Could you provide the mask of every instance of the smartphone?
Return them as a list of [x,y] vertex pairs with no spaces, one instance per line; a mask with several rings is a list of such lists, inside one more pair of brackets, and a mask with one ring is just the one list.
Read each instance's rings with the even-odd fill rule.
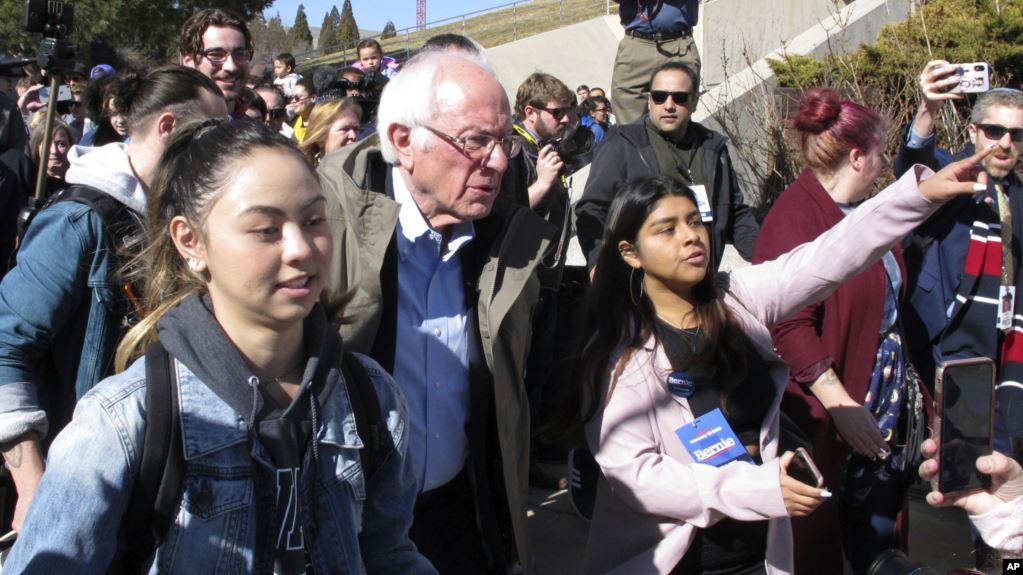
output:
[[943,362],[938,366],[935,385],[936,395],[936,435],[939,440],[938,467],[938,491],[945,494],[951,494],[981,490],[990,485],[990,477],[976,471],[976,458],[992,453],[995,397],[995,365],[989,358],[971,358]]
[[786,472],[789,476],[810,486],[819,488],[823,487],[823,477],[805,448],[800,447],[795,450],[795,455],[790,462]]
[[987,62],[973,62],[975,63],[954,64],[950,65],[956,70],[952,73],[960,77],[960,83],[949,90],[950,93],[979,93],[988,91],[990,88],[989,70]]

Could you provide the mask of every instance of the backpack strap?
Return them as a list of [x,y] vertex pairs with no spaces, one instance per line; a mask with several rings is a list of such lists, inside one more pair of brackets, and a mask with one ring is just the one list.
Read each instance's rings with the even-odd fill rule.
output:
[[132,235],[141,230],[141,220],[131,209],[110,195],[90,186],[74,184],[62,189],[49,198],[43,209],[59,201],[75,201],[86,205],[93,209],[99,216],[105,228],[107,237],[116,245],[117,239],[124,236]]
[[393,439],[383,417],[378,397],[372,382],[366,369],[355,355],[345,349],[342,361],[342,371],[355,418],[358,433],[363,445],[360,458],[367,486],[394,447]]
[[104,230],[104,244],[111,254],[115,265],[110,269],[116,285],[120,286],[118,293],[122,296],[118,313],[123,328],[132,325],[143,315],[139,307],[137,286],[120,281],[121,266],[131,255],[140,251],[144,239],[142,219],[133,210],[110,195],[87,185],[73,184],[59,190],[47,199],[42,210],[60,201],[74,201],[88,206],[100,217]]
[[171,358],[160,342],[156,341],[148,346],[146,353],[146,427],[142,449],[142,458],[120,529],[119,539],[123,555],[109,572],[131,574],[142,572],[158,546],[164,540],[172,522],[180,496],[185,467],[180,421],[180,407],[178,397],[174,390]]

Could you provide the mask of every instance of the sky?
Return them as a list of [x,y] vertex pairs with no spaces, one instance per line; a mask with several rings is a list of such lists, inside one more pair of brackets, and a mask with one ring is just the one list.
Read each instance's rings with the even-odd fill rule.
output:
[[[354,16],[359,27],[366,30],[381,30],[389,19],[393,21],[397,30],[416,26],[416,0],[351,0]],[[310,27],[319,27],[326,15],[334,4],[341,10],[344,0],[275,0],[273,4],[263,12],[267,19],[279,12],[285,26],[291,26],[299,4],[304,4]],[[426,0],[426,20],[428,24],[436,21],[486,9],[511,4],[515,0]]]

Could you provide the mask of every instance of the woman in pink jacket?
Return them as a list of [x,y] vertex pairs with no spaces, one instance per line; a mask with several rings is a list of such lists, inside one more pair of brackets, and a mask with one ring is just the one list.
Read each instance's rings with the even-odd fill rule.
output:
[[809,514],[826,498],[827,491],[798,482],[786,472],[793,454],[778,452],[779,404],[789,371],[772,349],[769,326],[835,290],[839,284],[868,267],[950,196],[973,192],[973,168],[990,149],[945,169],[918,184],[930,172],[919,166],[817,239],[769,262],[715,276],[708,272],[710,238],[691,191],[663,177],[631,182],[613,203],[591,290],[585,332],[592,335],[581,356],[586,441],[602,470],[583,568],[585,573],[792,573],[792,550],[789,517]]

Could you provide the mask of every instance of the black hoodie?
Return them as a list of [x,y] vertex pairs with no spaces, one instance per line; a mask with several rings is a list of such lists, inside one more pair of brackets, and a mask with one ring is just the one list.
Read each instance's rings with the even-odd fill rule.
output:
[[[257,536],[261,542],[272,536],[275,573],[304,573],[307,561],[299,499],[303,474],[315,478],[315,470],[304,468],[305,449],[318,426],[318,406],[322,405],[337,382],[339,369],[331,371],[331,367],[341,365],[342,343],[337,331],[331,328],[321,307],[316,306],[304,320],[303,335],[306,362],[299,391],[286,408],[269,399],[258,378],[214,317],[210,297],[196,295],[188,298],[167,313],[157,324],[158,336],[166,351],[181,362],[209,388],[244,419],[250,434],[254,433],[270,456],[274,469],[254,464],[257,493],[271,501],[255,503],[259,508],[273,509],[269,517],[257,522],[264,526],[269,519],[269,529]],[[316,443],[312,442],[312,464],[318,461]]]

